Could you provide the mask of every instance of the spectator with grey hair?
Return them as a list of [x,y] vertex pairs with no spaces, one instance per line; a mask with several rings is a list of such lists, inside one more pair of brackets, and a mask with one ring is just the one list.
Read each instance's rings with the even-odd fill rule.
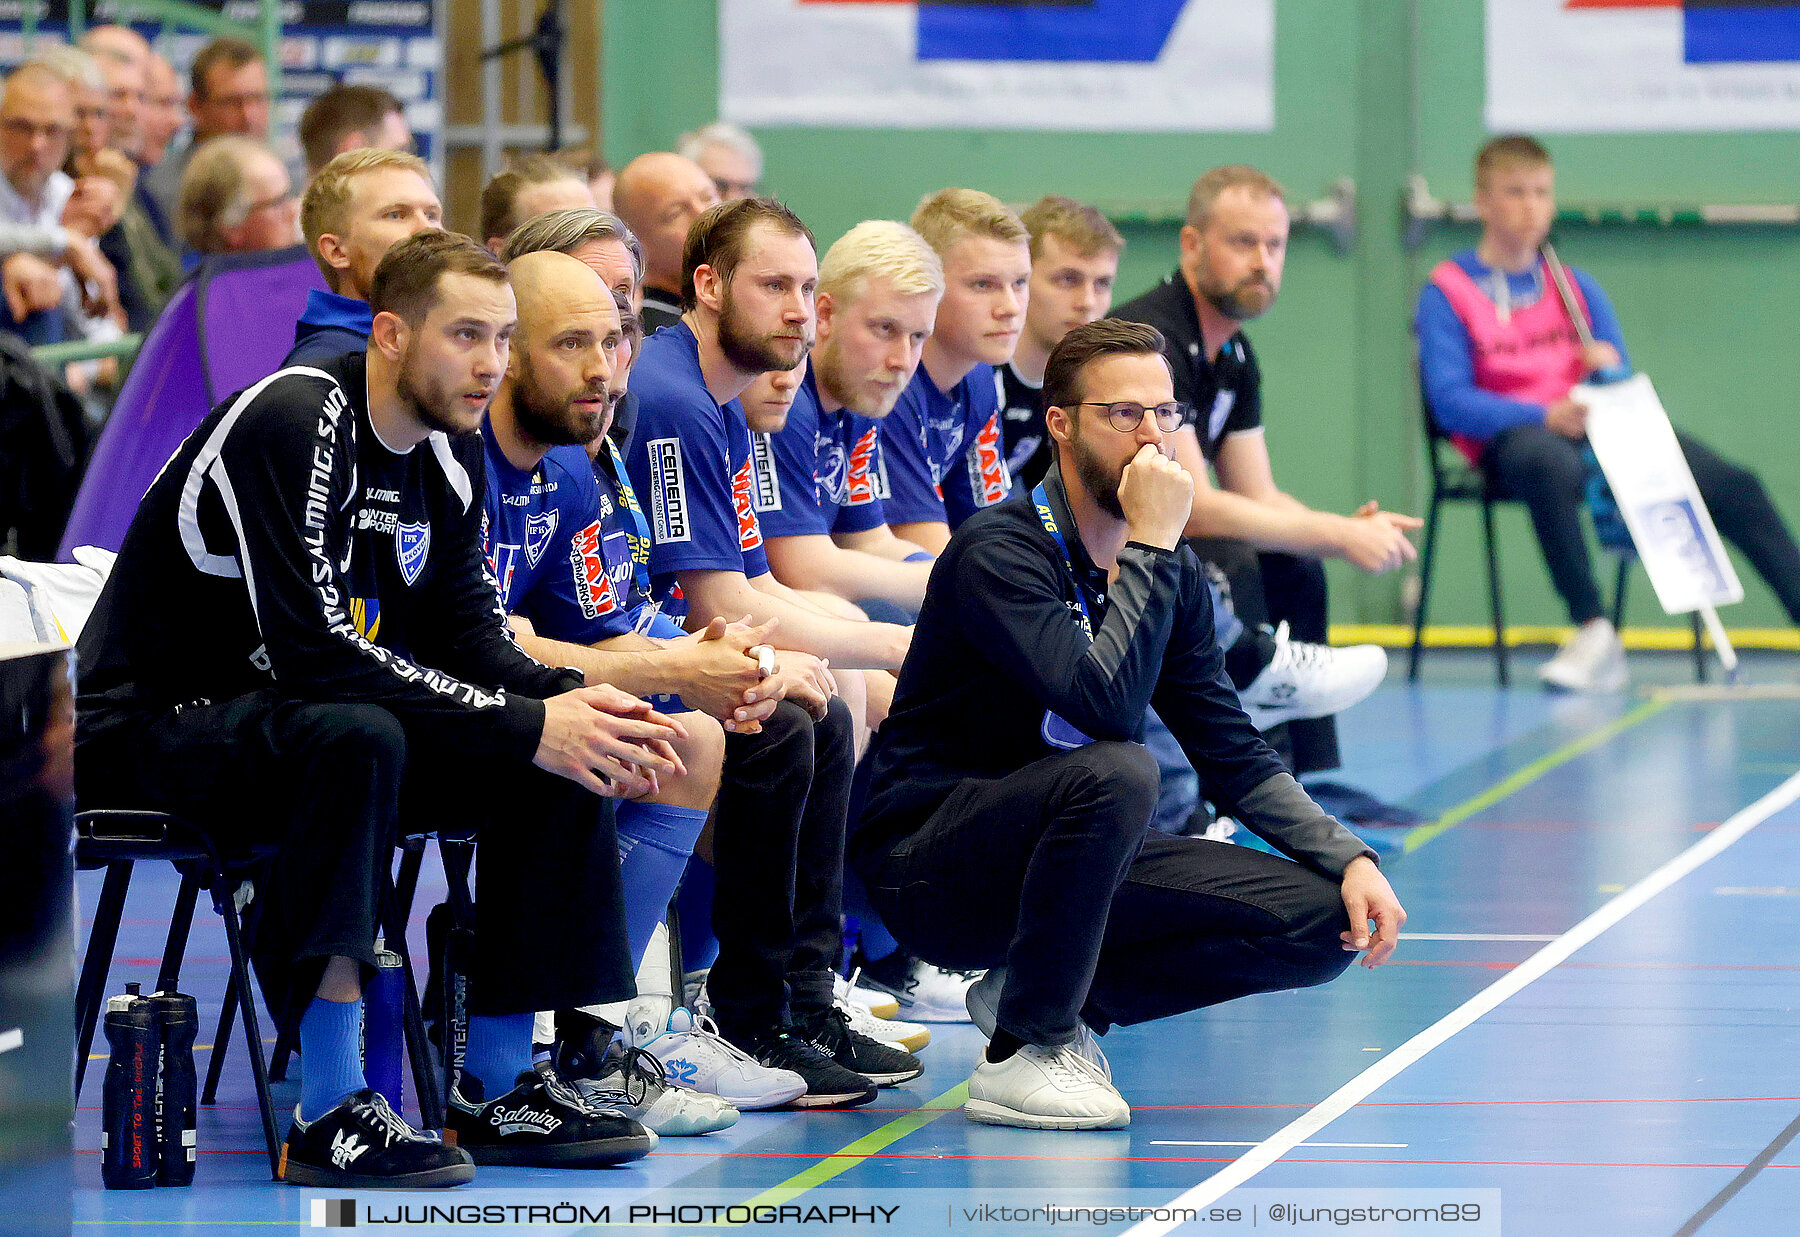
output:
[[722,200],[727,202],[759,194],[764,162],[762,150],[750,133],[736,125],[720,121],[699,128],[683,135],[676,144],[676,153],[695,162],[713,181]]
[[30,62],[9,76],[0,95],[0,280],[3,284],[7,316],[0,323],[37,345],[62,339],[64,296],[80,295],[89,313],[103,314],[116,299],[116,274],[97,248],[96,239],[104,230],[77,199],[75,182],[63,169],[75,124],[74,96],[65,78],[44,65]]
[[287,170],[266,145],[249,137],[225,136],[208,141],[189,161],[182,179],[177,220],[182,241],[201,254],[245,252],[283,248],[298,243],[298,206]]

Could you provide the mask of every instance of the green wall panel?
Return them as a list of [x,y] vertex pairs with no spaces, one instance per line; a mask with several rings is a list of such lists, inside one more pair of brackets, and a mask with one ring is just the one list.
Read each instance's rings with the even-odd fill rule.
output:
[[[1268,438],[1278,481],[1307,503],[1344,512],[1370,497],[1393,509],[1420,511],[1424,490],[1410,319],[1417,290],[1436,261],[1473,242],[1472,227],[1434,226],[1416,254],[1401,248],[1401,192],[1409,170],[1423,171],[1437,197],[1466,201],[1471,192],[1470,156],[1483,138],[1482,0],[1277,0],[1276,130],[1254,135],[1049,134],[905,129],[769,129],[757,131],[769,158],[765,183],[807,217],[824,244],[864,217],[904,218],[922,194],[951,183],[976,186],[1018,203],[1055,190],[1130,216],[1120,295],[1134,295],[1174,266],[1177,216],[1194,175],[1218,162],[1251,161],[1283,180],[1297,202],[1347,174],[1358,183],[1360,235],[1353,252],[1340,256],[1319,232],[1296,231],[1278,306],[1249,329],[1266,367]],[[1564,259],[1590,269],[1615,298],[1636,363],[1654,378],[1674,419],[1730,456],[1756,465],[1789,515],[1800,520],[1800,437],[1792,430],[1800,384],[1800,229],[1691,230],[1579,227],[1558,236]],[[1553,136],[1563,197],[1570,202],[1800,202],[1800,134]],[[607,0],[603,107],[608,157],[619,163],[717,115],[717,0]],[[1487,610],[1474,513],[1447,513],[1433,621],[1482,622]],[[1522,514],[1508,511],[1501,522],[1508,616],[1516,624],[1564,621]],[[1401,577],[1369,578],[1331,563],[1335,620],[1393,622],[1403,618]],[[1786,621],[1765,588],[1739,563],[1750,596],[1725,616],[1735,626],[1780,626]],[[1667,624],[1640,573],[1634,578],[1631,622]],[[1598,563],[1610,590],[1610,560]]]

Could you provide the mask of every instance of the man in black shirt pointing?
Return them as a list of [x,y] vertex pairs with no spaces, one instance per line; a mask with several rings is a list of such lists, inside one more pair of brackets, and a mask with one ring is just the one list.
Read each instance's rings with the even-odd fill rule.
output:
[[[517,312],[505,268],[469,239],[431,229],[394,245],[373,273],[368,351],[278,372],[220,405],[181,446],[146,495],[81,640],[77,781],[86,803],[167,809],[208,827],[227,845],[273,840],[282,847],[261,895],[258,950],[280,1023],[297,1028],[302,1057],[301,1096],[282,1161],[288,1182],[329,1188],[440,1186],[470,1180],[473,1162],[579,1166],[639,1158],[655,1141],[636,1121],[593,1107],[552,1073],[530,1073],[532,1011],[622,1000],[632,995],[612,816],[601,796],[643,793],[678,763],[666,742],[680,730],[633,697],[532,660],[512,642],[480,546],[484,465],[477,427],[504,369]],[[362,982],[373,970],[377,901],[399,828],[477,832],[480,854],[465,1063],[448,1115],[458,1146],[412,1131],[366,1082],[358,1049]]]
[[[968,1115],[989,1123],[1056,1129],[1115,1128],[1131,1118],[1093,1034],[1258,992],[1326,982],[1359,950],[1374,967],[1390,956],[1405,915],[1369,849],[1313,803],[1251,726],[1223,672],[1204,575],[1180,537],[1192,506],[1192,476],[1165,453],[1184,417],[1156,329],[1106,318],[1069,332],[1050,355],[1045,378],[1046,428],[1056,446],[1056,464],[1029,497],[980,512],[962,525],[934,570],[873,767],[868,805],[851,854],[887,926],[906,948],[940,967],[995,968],[969,991],[970,1014],[991,1040],[969,1084]],[[1140,742],[1145,711],[1152,705],[1236,817],[1297,862],[1238,847],[1147,831],[1158,785],[1156,765]]]

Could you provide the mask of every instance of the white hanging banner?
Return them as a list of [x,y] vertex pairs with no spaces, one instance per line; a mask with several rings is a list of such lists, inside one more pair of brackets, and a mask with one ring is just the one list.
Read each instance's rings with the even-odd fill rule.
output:
[[1486,0],[1486,124],[1490,132],[1693,132],[1800,129],[1800,5],[1746,0]]
[[1269,131],[1274,127],[1274,0],[989,0],[978,4],[899,0],[719,0],[721,114],[735,123],[758,126],[1150,132]]
[[1670,422],[1649,377],[1641,373],[1619,383],[1577,385],[1569,397],[1588,408],[1587,434],[1664,612],[1673,615],[1742,601],[1743,589],[1701,497]]

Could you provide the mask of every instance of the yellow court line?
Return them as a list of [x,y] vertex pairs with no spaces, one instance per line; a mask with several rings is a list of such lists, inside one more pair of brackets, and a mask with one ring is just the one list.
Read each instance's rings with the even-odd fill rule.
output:
[[[1332,644],[1376,643],[1388,648],[1409,648],[1413,638],[1410,624],[1332,624],[1328,633]],[[1684,626],[1633,626],[1622,629],[1620,638],[1628,650],[1692,650],[1691,629]],[[1492,626],[1480,625],[1431,624],[1424,629],[1424,645],[1428,648],[1491,648]],[[1735,649],[1800,650],[1800,631],[1790,628],[1732,628],[1727,631]],[[1528,625],[1510,624],[1504,629],[1508,648],[1533,645],[1556,646],[1574,630],[1569,625]],[[1702,645],[1713,648],[1709,637]]]
[[747,1207],[778,1206],[858,1165],[865,1159],[950,1112],[960,1108],[967,1098],[967,1083],[964,1082],[914,1110],[892,1120],[834,1153],[830,1153],[786,1181],[767,1190],[742,1204]]
[[1525,787],[1564,763],[1590,751],[1668,707],[1670,700],[1657,698],[1646,702],[1622,716],[1523,767],[1486,790],[1446,811],[1437,821],[1413,830],[1407,836],[1403,851],[1409,855],[1462,822]]

